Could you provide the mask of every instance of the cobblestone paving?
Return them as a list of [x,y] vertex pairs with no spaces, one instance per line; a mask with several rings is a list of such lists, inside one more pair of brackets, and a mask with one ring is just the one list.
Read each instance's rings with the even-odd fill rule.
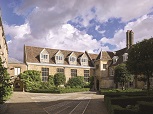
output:
[[94,92],[80,92],[76,93],[58,94],[52,94],[36,93],[18,92],[14,92],[12,97],[11,98],[7,103],[7,107],[8,106],[6,111],[5,114],[108,114],[105,106],[103,101],[103,97],[102,95],[98,95]]

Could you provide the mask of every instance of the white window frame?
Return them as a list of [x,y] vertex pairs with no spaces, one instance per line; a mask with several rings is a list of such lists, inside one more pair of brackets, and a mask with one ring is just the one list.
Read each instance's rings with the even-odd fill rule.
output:
[[81,61],[81,65],[84,66],[88,66],[88,58],[86,57],[82,57],[80,61]]
[[47,82],[48,81],[49,73],[49,68],[42,68],[42,80],[43,82]]
[[84,80],[85,82],[89,82],[90,76],[90,70],[84,70]]
[[63,64],[64,62],[64,56],[62,55],[57,55],[55,56],[56,64]]
[[21,72],[21,68],[19,67],[15,67],[14,70],[14,75],[16,76],[20,74]]
[[113,64],[115,64],[117,62],[118,58],[118,56],[114,56],[113,59]]
[[[43,49],[40,54],[40,62],[44,63],[42,62],[46,63],[49,63],[49,56],[48,52],[44,49]],[[44,52],[45,51],[47,52]]]
[[128,53],[124,53],[123,58],[123,62],[127,61],[128,57]]

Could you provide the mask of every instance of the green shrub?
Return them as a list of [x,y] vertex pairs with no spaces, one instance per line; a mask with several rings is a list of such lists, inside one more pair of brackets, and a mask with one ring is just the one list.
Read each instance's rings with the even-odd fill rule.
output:
[[40,71],[30,70],[26,70],[28,71],[23,71],[25,72],[21,73],[19,77],[21,78],[22,81],[23,79],[25,90],[26,91],[30,91],[34,89],[42,87],[41,86],[41,80],[40,75]]
[[104,96],[104,102],[109,113],[109,114],[113,114],[113,109],[111,103],[111,98],[106,96]]
[[104,96],[104,102],[107,108],[109,113],[112,114],[152,114],[153,110],[153,96],[138,96],[130,97],[124,96],[115,98],[107,97],[109,96]]
[[147,112],[147,114],[152,114],[153,112],[153,102],[139,101],[138,103],[140,112],[144,113]]
[[4,100],[8,100],[6,99],[9,98],[9,97],[12,93],[13,88],[12,87],[10,81],[10,77],[7,71],[7,67],[6,69],[2,64],[2,61],[0,56],[0,103],[3,103]]
[[70,78],[67,83],[67,86],[70,86],[72,88],[83,88],[84,87],[84,83],[82,78],[79,76],[71,78]]
[[24,71],[24,72],[20,74],[20,78],[24,80],[25,81],[32,81],[36,82],[37,81],[41,81],[40,72],[41,71],[31,70],[26,70],[28,71]]
[[137,110],[130,109],[122,108],[121,106],[117,105],[116,105],[111,106],[113,107],[113,114],[139,114]]
[[50,83],[50,85],[54,86],[55,85],[54,82],[54,76],[50,75],[49,74],[48,83]]
[[129,89],[125,90],[117,89],[102,89],[100,90],[100,94],[101,94],[112,97],[115,97],[124,96],[122,95],[127,96],[146,96],[147,94],[147,92],[143,90],[139,89]]
[[64,74],[62,73],[56,73],[54,76],[54,83],[56,86],[63,85],[65,84],[66,80],[66,78]]
[[131,97],[126,97],[122,96],[124,97],[112,98],[111,99],[111,104],[115,105],[119,105],[123,107],[126,107],[128,105],[136,105],[137,103],[137,101],[153,101],[153,97],[149,96],[139,96],[135,97],[137,96]]
[[69,88],[65,87],[67,88],[58,88],[59,93],[69,93],[78,92],[89,91],[89,88]]

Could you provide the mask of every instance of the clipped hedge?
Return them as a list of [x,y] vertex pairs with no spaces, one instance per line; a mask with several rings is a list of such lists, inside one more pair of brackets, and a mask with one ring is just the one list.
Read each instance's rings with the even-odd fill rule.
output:
[[106,96],[104,96],[104,102],[108,110],[109,114],[152,114],[153,112],[153,96],[143,96],[135,97],[137,96],[131,97],[123,96],[121,97],[113,98]]
[[89,91],[91,89],[89,88],[59,88],[59,93],[69,93],[78,92]]
[[69,93],[78,92],[89,91],[89,88],[64,88],[56,87],[52,87],[54,88],[46,89],[38,89],[32,90],[29,92],[40,93],[61,93],[59,94],[64,93]]
[[133,96],[135,97],[126,97],[112,98],[111,100],[111,104],[116,105],[123,106],[121,107],[126,107],[128,105],[136,105],[137,103],[137,101],[153,101],[153,96],[137,96],[139,97]]
[[[116,89],[101,89],[100,92],[100,94],[105,95],[110,97],[114,97],[127,96],[146,96],[147,95],[147,91],[146,91],[139,89],[130,89],[126,90]],[[152,94],[151,91],[150,94]]]
[[124,108],[118,105],[112,105],[113,109],[113,114],[141,114],[137,111],[139,110],[131,109]]
[[152,114],[153,112],[153,102],[139,101],[138,103],[140,112],[144,113],[147,112],[148,114]]

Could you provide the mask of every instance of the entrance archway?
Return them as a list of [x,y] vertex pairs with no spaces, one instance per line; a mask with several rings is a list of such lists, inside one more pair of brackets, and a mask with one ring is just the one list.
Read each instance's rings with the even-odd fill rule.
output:
[[20,80],[15,80],[13,85],[14,89],[14,91],[23,91],[23,82]]

